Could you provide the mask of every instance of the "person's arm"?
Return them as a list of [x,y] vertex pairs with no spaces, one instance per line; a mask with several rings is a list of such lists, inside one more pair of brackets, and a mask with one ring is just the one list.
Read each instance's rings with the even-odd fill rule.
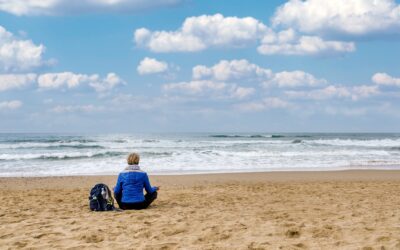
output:
[[145,173],[144,182],[144,187],[147,193],[151,194],[152,193],[153,193],[159,189],[156,187],[152,187],[150,184],[150,183],[147,173]]
[[122,192],[122,178],[120,173],[118,177],[117,183],[114,189],[114,195],[117,196],[121,196]]

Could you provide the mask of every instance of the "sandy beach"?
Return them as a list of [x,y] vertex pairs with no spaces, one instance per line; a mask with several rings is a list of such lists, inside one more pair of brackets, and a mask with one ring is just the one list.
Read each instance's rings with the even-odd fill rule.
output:
[[400,171],[338,171],[336,172],[290,172],[223,174],[173,176],[151,176],[152,185],[161,185],[160,197],[148,210],[98,213],[89,211],[87,198],[90,188],[95,184],[101,182],[113,187],[116,181],[116,176],[47,177],[43,178],[0,178],[0,191],[2,203],[0,207],[0,248],[5,249],[25,248],[34,249],[80,249],[84,248],[125,249],[400,249]]

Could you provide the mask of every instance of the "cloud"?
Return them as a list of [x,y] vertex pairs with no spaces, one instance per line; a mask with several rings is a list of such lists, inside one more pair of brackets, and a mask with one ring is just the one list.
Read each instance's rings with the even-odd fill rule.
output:
[[228,85],[222,82],[216,82],[209,80],[195,80],[193,81],[186,82],[172,83],[163,85],[163,89],[166,91],[172,91],[176,90],[184,92],[190,94],[194,95],[201,94],[218,91],[225,89]]
[[260,101],[251,102],[243,103],[235,105],[235,108],[241,111],[246,112],[257,112],[269,109],[283,109],[291,107],[292,105],[286,101],[283,100],[277,97],[267,97]]
[[0,70],[4,72],[15,72],[28,71],[33,69],[38,68],[50,63],[43,60],[43,55],[45,51],[45,48],[42,44],[38,45],[34,44],[31,40],[23,40],[16,37],[11,33],[4,28],[5,27],[0,26]]
[[50,112],[57,113],[77,113],[75,112],[82,113],[90,113],[102,111],[104,110],[104,107],[99,107],[92,105],[69,105],[65,106],[59,105],[50,110]]
[[258,20],[252,17],[225,17],[219,13],[214,15],[205,15],[186,18],[182,25],[178,30],[172,31],[151,31],[145,28],[135,30],[134,35],[134,39],[137,46],[146,48],[154,52],[191,52],[200,51],[214,47],[241,47],[253,44],[260,44],[257,51],[261,54],[266,55],[282,54],[285,55],[328,55],[340,53],[346,53],[355,51],[355,44],[352,42],[346,42],[331,40],[325,40],[317,36],[310,36],[298,35],[293,29],[289,29],[278,32],[274,31]]
[[66,88],[71,89],[86,84],[91,87],[95,89],[96,92],[104,92],[112,89],[116,86],[125,83],[119,76],[114,73],[110,73],[104,78],[100,78],[100,76],[96,74],[91,75],[81,74],[77,74],[70,72],[62,72],[60,73],[51,73],[43,74],[38,77],[38,85],[40,89],[53,89]]
[[339,33],[348,35],[359,36],[371,34],[383,34],[400,33],[400,6],[393,0],[381,0],[377,1],[365,0],[307,0],[303,1],[299,0],[290,0],[278,8],[272,19],[273,26],[292,27],[302,32],[318,34],[335,33]]
[[137,70],[140,75],[153,74],[166,72],[168,69],[168,65],[166,62],[160,61],[157,60],[153,58],[145,57],[139,64],[137,68]]
[[272,85],[276,85],[280,87],[288,87],[311,86],[316,86],[325,84],[329,83],[324,79],[319,79],[314,76],[311,74],[302,71],[296,70],[298,71],[285,71],[279,72],[273,75],[270,80],[266,81],[264,85],[265,86],[267,87]]
[[20,16],[23,15],[60,15],[65,14],[88,13],[94,13],[136,12],[143,10],[176,5],[184,1],[180,0],[154,0],[150,1],[146,0],[82,0],[27,0],[0,0],[0,10]]
[[114,73],[108,73],[106,77],[106,78],[101,79],[99,78],[97,79],[99,80],[90,82],[89,85],[90,86],[95,89],[96,92],[105,92],[110,90],[114,88],[119,85],[125,84],[125,81],[120,78],[119,76]]
[[353,52],[356,48],[354,42],[331,41],[327,41],[317,36],[298,36],[293,29],[288,29],[290,30],[285,30],[278,33],[271,32],[265,36],[261,41],[261,45],[257,49],[260,54],[267,55],[273,55],[277,54],[288,55],[325,55],[343,53]]
[[193,79],[211,79],[221,81],[228,81],[245,79],[250,80],[260,80],[268,78],[272,75],[272,71],[269,69],[265,69],[257,65],[251,63],[244,59],[239,60],[233,60],[229,61],[227,60],[222,60],[213,66],[209,67],[202,65],[197,65],[192,69],[192,73]]
[[235,99],[244,99],[254,94],[255,93],[255,89],[250,87],[250,88],[235,86],[234,85],[231,89],[230,94],[231,97]]
[[225,17],[221,14],[205,15],[186,18],[181,27],[175,31],[151,31],[145,28],[137,29],[134,34],[134,40],[138,46],[147,48],[154,52],[187,52],[200,51],[212,47],[241,47],[250,43],[253,43],[260,39],[268,29],[266,25],[254,18],[250,17],[241,18],[235,17]]
[[377,73],[372,76],[372,81],[377,84],[380,85],[396,86],[400,87],[400,78],[396,78],[391,76],[386,73]]
[[285,71],[274,73],[271,69],[263,68],[244,59],[239,60],[222,60],[216,64],[210,67],[203,65],[198,65],[192,68],[192,79],[197,80],[231,81],[252,82],[259,83],[266,87],[271,87],[276,86],[286,88],[304,86],[316,86],[328,83],[325,79],[319,79],[309,73],[298,70],[294,71]]
[[191,81],[185,82],[171,83],[163,85],[163,90],[167,92],[172,92],[187,95],[196,96],[206,96],[210,98],[223,99],[229,98],[238,99],[243,99],[248,97],[252,95],[255,91],[255,89],[250,87],[241,87],[234,84],[228,84],[224,82],[209,80],[193,80]]
[[290,98],[294,98],[316,100],[325,100],[335,98],[348,98],[354,101],[356,101],[362,98],[366,98],[380,93],[377,86],[362,85],[349,87],[341,86],[330,85],[326,87],[321,89],[316,89],[308,91],[285,91],[285,94]]
[[5,91],[12,89],[19,89],[27,86],[35,82],[36,80],[36,74],[4,74],[0,75],[0,92]]
[[24,104],[21,101],[17,100],[11,100],[13,101],[8,101],[0,102],[0,110],[14,110],[19,108]]

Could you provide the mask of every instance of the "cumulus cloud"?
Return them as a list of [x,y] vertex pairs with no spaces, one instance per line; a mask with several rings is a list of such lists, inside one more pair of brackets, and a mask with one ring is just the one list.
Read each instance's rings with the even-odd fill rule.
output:
[[220,47],[225,46],[240,47],[250,43],[253,43],[260,39],[268,29],[266,25],[254,18],[250,17],[238,18],[240,17],[225,17],[219,13],[214,15],[205,15],[186,18],[180,29],[173,31],[151,31],[145,28],[137,29],[134,34],[134,40],[138,46],[147,48],[154,52],[187,52],[200,51],[210,47]]
[[246,98],[252,95],[255,91],[255,89],[250,87],[242,87],[235,84],[229,84],[224,82],[209,80],[193,80],[191,81],[185,82],[171,83],[163,85],[163,90],[167,92],[172,92],[186,95],[197,96],[204,96],[221,99],[225,98],[242,99]]
[[135,30],[134,35],[134,39],[137,46],[146,48],[154,52],[191,52],[204,50],[213,47],[242,47],[251,44],[259,44],[258,51],[260,54],[269,55],[277,54],[288,55],[307,55],[332,54],[353,52],[356,45],[352,42],[345,42],[333,40],[325,40],[317,36],[308,36],[298,35],[293,29],[289,29],[278,32],[274,31],[258,20],[252,17],[225,17],[220,14],[188,17],[177,31],[153,31],[143,28]]
[[286,101],[281,99],[277,97],[267,97],[260,101],[251,102],[238,104],[234,106],[237,109],[244,112],[257,112],[270,109],[283,109],[291,107],[292,105]]
[[137,68],[137,70],[140,75],[153,74],[162,73],[167,71],[168,69],[168,65],[166,62],[160,61],[157,60],[153,58],[145,57],[139,64]]
[[377,1],[365,0],[337,0],[333,1],[329,0],[290,0],[278,8],[272,19],[273,24],[276,26],[292,27],[302,32],[324,34],[330,32],[340,33],[344,34],[357,36],[378,33],[399,33],[400,23],[400,8],[395,0],[381,0]]
[[293,29],[289,29],[277,33],[271,32],[264,36],[261,41],[261,45],[257,49],[260,54],[267,55],[281,54],[284,55],[324,55],[342,53],[346,53],[355,51],[356,47],[353,42],[331,41],[327,41],[317,36],[301,36],[297,35]]
[[36,74],[4,74],[0,75],[0,92],[9,90],[14,89],[19,89],[27,86],[35,82],[36,80]]
[[98,74],[89,75],[83,74],[77,74],[70,72],[62,72],[60,73],[51,73],[43,74],[38,77],[38,84],[39,88],[44,89],[53,89],[66,88],[71,89],[86,84],[94,89],[98,92],[102,92],[107,91],[112,89],[116,86],[125,83],[119,76],[114,73],[109,73],[105,78],[101,78]]
[[16,37],[11,33],[4,28],[5,27],[0,26],[0,70],[7,72],[15,72],[28,71],[32,69],[37,68],[49,63],[43,60],[43,55],[45,51],[45,48],[42,44],[38,45],[34,44],[31,40],[23,40]]
[[400,87],[400,78],[396,78],[391,76],[386,73],[377,73],[372,76],[372,81],[377,84],[379,85],[396,86]]
[[202,94],[215,91],[219,91],[225,89],[227,85],[228,84],[226,84],[222,82],[216,82],[209,80],[197,80],[186,82],[173,83],[165,84],[162,88],[167,91],[172,91],[176,90],[191,94]]
[[310,86],[316,86],[324,84],[327,84],[327,80],[323,79],[319,79],[314,76],[311,74],[301,71],[296,70],[298,71],[290,71],[292,72],[286,71],[278,72],[271,77],[271,79],[265,82],[264,86],[267,86],[276,85],[280,87],[287,87]]
[[211,67],[200,65],[195,66],[192,70],[193,79],[212,79],[220,81],[228,81],[244,79],[253,80],[257,80],[269,78],[272,74],[272,71],[269,69],[265,69],[255,64],[253,64],[244,59],[239,60],[232,60],[230,61],[226,60],[222,60],[216,64]]
[[266,87],[276,86],[283,87],[316,86],[326,84],[327,80],[317,78],[309,73],[297,70],[295,71],[285,71],[274,73],[271,69],[263,68],[244,59],[239,60],[222,60],[216,64],[210,67],[203,65],[198,65],[192,68],[192,78],[196,80],[232,81],[237,81],[254,82],[259,83]]
[[233,86],[230,91],[230,96],[235,99],[244,99],[254,94],[255,93],[255,89],[250,87],[247,87]]
[[354,101],[361,99],[359,98],[364,98],[379,94],[379,90],[377,86],[370,85],[350,86],[352,87],[330,85],[326,87],[321,89],[316,89],[308,91],[285,91],[286,95],[291,98],[295,98],[315,100],[323,100],[335,98],[346,98],[350,99]]
[[0,0],[0,10],[11,13],[18,16],[25,15],[55,15],[66,14],[108,12],[136,12],[142,10],[176,5],[182,2],[182,0],[154,0],[150,1],[146,0],[95,0],[97,1],[89,0],[22,0]]
[[[184,95],[207,97],[217,99],[232,99],[241,100],[249,97],[256,93],[254,86],[241,86],[237,83],[243,84],[254,85],[254,84],[265,87],[275,88],[315,87],[329,83],[324,79],[320,79],[307,72],[299,71],[284,71],[275,73],[270,69],[251,63],[244,59],[239,60],[222,60],[212,66],[200,65],[194,66],[192,70],[192,80],[175,83],[170,83],[163,85],[163,90],[167,92]],[[267,102],[248,103],[249,106],[262,106],[271,105],[269,98]]]
[[0,102],[0,110],[14,110],[19,108],[24,104],[21,101],[17,100],[11,100],[13,101],[8,101]]

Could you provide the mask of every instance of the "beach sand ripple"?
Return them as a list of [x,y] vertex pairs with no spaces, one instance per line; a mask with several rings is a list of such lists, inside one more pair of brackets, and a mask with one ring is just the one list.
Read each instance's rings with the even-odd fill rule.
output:
[[2,203],[0,207],[0,248],[5,249],[28,248],[33,249],[90,249],[94,248],[119,249],[400,249],[400,179],[393,177],[373,179],[373,174],[367,178],[342,179],[325,177],[309,179],[300,177],[292,180],[276,177],[269,177],[265,174],[230,175],[168,176],[152,177],[153,183],[162,185],[159,197],[149,209],[138,211],[108,212],[89,212],[87,198],[91,186],[98,182],[103,182],[112,187],[116,180],[116,176],[82,177],[27,178],[0,178],[0,195]]

